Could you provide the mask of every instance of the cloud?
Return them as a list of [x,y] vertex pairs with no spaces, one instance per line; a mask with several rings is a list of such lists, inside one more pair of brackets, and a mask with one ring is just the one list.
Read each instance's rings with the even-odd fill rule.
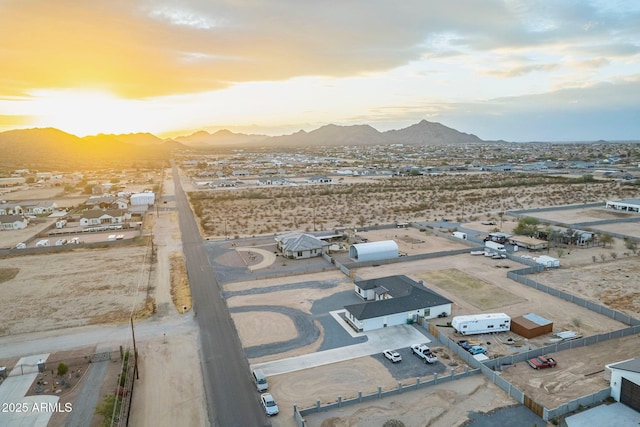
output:
[[526,0],[454,0],[447,2],[432,0],[405,0],[400,4],[382,0],[329,0],[322,2],[291,0],[0,0],[2,11],[0,15],[0,96],[9,100],[0,104],[0,114],[28,117],[31,113],[7,97],[32,98],[37,106],[36,94],[48,89],[57,93],[93,91],[141,102],[140,118],[157,105],[164,122],[174,121],[177,126],[202,126],[212,123],[258,123],[266,125],[343,121],[382,121],[393,127],[391,122],[437,117],[473,119],[470,114],[489,114],[477,105],[489,105],[492,113],[509,115],[503,106],[530,111],[560,102],[562,90],[585,90],[584,99],[574,92],[572,110],[585,105],[599,82],[612,82],[600,102],[629,102],[625,95],[617,96],[617,90],[627,90],[621,79],[640,72],[640,9],[634,2]]
[[[0,93],[21,94],[31,88],[55,88],[86,87],[106,89],[128,97],[143,97],[214,90],[239,82],[277,80],[309,75],[341,77],[391,69],[425,57],[436,58],[451,55],[472,55],[478,51],[540,47],[589,36],[603,45],[604,35],[620,34],[612,39],[621,55],[620,43],[632,33],[637,39],[637,13],[629,16],[602,12],[588,4],[545,1],[541,2],[458,1],[443,3],[439,1],[407,0],[400,6],[383,0],[310,2],[287,0],[258,1],[242,0],[211,1],[143,0],[134,1],[70,0],[4,1],[0,22],[0,33],[4,47],[0,52],[3,65]],[[543,66],[511,70],[515,76]],[[637,44],[627,42],[628,55],[639,48]]]
[[549,63],[547,64],[535,64],[523,66],[519,66],[503,69],[495,69],[487,71],[486,70],[486,74],[498,77],[515,77],[524,75],[529,73],[536,72],[547,72],[551,71],[556,70],[561,66],[555,63]]

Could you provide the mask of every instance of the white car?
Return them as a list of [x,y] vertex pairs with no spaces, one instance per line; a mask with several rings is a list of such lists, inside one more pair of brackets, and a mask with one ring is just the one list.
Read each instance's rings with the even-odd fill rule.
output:
[[260,397],[262,405],[263,405],[265,412],[267,416],[272,416],[278,414],[279,412],[278,406],[270,393],[263,393]]
[[400,362],[402,359],[401,355],[396,351],[390,350],[384,350],[383,355],[389,360],[394,363]]

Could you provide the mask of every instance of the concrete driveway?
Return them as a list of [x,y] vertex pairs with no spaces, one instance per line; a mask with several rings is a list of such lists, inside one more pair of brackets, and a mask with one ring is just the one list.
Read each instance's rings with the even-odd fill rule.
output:
[[367,335],[367,342],[303,355],[279,360],[251,365],[251,369],[262,369],[265,375],[269,376],[281,374],[339,362],[380,353],[387,349],[396,349],[406,347],[416,343],[430,343],[429,339],[417,329],[410,325],[399,325],[362,333],[349,332],[354,336]]

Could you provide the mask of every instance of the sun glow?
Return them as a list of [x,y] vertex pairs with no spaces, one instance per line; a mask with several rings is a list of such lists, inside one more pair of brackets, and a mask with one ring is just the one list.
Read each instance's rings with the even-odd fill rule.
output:
[[37,90],[30,93],[31,99],[25,102],[31,103],[30,108],[32,120],[31,125],[38,127],[54,127],[79,136],[93,135],[100,133],[125,133],[155,131],[160,131],[164,130],[151,108],[145,108],[145,101],[122,99],[103,91],[79,90]]

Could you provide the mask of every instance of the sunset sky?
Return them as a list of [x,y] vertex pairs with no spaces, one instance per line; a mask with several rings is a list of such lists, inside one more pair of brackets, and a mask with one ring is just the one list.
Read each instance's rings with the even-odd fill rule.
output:
[[279,0],[0,0],[0,130],[33,127],[55,127],[80,136],[99,133],[151,132],[161,136],[185,134],[202,129],[213,131],[223,128],[246,133],[280,134],[314,129],[325,124],[370,124],[378,130],[402,128],[426,118],[485,139],[503,139],[512,141],[640,140],[640,1],[634,0],[527,0],[483,1]]

